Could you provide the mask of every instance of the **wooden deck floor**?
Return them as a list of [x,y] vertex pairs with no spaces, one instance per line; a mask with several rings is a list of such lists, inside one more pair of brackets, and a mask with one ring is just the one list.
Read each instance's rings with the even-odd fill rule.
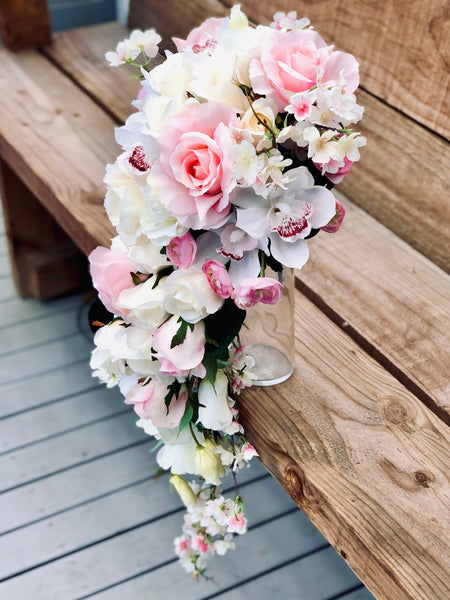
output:
[[259,463],[241,474],[240,487],[246,501],[250,532],[237,541],[237,549],[210,566],[211,581],[193,582],[175,561],[171,540],[181,529],[183,509],[175,493],[170,492],[167,477],[154,478],[157,468],[154,455],[150,451],[154,443],[135,426],[135,414],[124,405],[118,392],[95,384],[88,365],[91,343],[87,330],[86,308],[80,295],[45,303],[17,298],[11,277],[3,228],[0,232],[0,598],[4,600],[107,600],[234,599],[368,600],[372,597],[342,560]]

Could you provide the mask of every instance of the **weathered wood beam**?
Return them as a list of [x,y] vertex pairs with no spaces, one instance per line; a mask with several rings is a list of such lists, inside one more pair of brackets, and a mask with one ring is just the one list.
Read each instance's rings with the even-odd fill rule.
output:
[[46,0],[0,0],[0,32],[3,44],[8,48],[12,50],[17,50],[29,47],[38,47],[49,43],[51,38],[50,19]]

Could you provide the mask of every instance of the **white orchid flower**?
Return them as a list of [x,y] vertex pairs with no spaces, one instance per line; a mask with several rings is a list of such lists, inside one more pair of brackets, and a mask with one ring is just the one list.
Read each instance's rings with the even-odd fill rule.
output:
[[333,194],[327,189],[321,186],[315,186],[313,178],[306,167],[302,166],[285,172],[289,179],[285,190],[273,189],[266,199],[249,189],[237,189],[232,200],[237,207],[237,220],[236,225],[263,244],[268,240],[270,241],[270,251],[273,257],[285,266],[296,268],[301,268],[306,262],[309,256],[307,244],[305,238],[310,234],[312,229],[320,228],[329,222],[335,214],[336,203]]

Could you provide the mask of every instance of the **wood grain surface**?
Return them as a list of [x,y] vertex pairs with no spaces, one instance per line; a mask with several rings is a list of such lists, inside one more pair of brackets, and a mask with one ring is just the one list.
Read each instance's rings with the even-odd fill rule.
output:
[[354,571],[377,597],[398,600],[439,600],[450,597],[450,537],[448,464],[450,459],[450,430],[412,394],[363,352],[347,335],[331,324],[324,314],[299,293],[296,297],[296,370],[289,382],[270,388],[252,388],[246,391],[241,403],[242,422],[248,438],[256,447],[264,464],[289,492],[300,507],[348,562]]
[[0,31],[3,44],[8,48],[15,50],[28,47],[39,46],[46,44],[50,41],[50,20],[46,0],[15,0],[12,2],[9,0],[0,0]]
[[129,114],[135,111],[131,104],[141,86],[139,81],[133,78],[134,72],[125,67],[110,68],[105,58],[105,52],[115,50],[117,43],[129,36],[129,29],[116,22],[108,23],[65,31],[54,35],[51,44],[43,48],[43,52],[61,69],[71,77],[80,86],[94,96],[96,101],[116,120],[123,123]]
[[103,208],[104,188],[102,180],[106,163],[113,161],[117,153],[117,147],[114,140],[114,122],[45,58],[33,52],[25,51],[14,55],[1,48],[0,53],[1,68],[0,73],[0,152],[8,163],[78,245],[87,254],[98,244],[108,245],[114,231],[105,217]]
[[450,273],[450,228],[448,224],[450,212],[450,198],[447,173],[450,162],[450,145],[437,135],[404,116],[395,109],[383,103],[364,91],[359,91],[359,101],[365,108],[364,117],[357,127],[367,139],[367,145],[361,149],[361,159],[339,185],[337,189],[441,268]]
[[345,198],[339,195],[348,212],[339,233],[327,235],[322,234],[310,241],[310,260],[297,275],[306,288],[301,288],[321,306],[340,326],[344,326],[371,353],[374,347],[385,359],[384,364],[389,368],[395,365],[394,371],[431,408],[450,423],[450,331],[445,325],[449,319],[450,301],[450,277],[383,226]]

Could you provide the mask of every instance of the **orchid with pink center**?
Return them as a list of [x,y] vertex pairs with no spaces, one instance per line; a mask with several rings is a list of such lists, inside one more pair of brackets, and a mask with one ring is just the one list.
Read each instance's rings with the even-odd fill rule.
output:
[[222,255],[222,256],[231,258],[236,261],[238,261],[242,259],[246,251],[254,250],[258,245],[258,240],[254,239],[243,230],[237,227],[233,223],[224,228],[221,234],[221,238],[222,246],[216,251]]
[[233,201],[237,208],[237,226],[247,232],[250,236],[263,242],[270,240],[270,251],[274,258],[287,267],[300,268],[305,264],[308,258],[308,247],[304,239],[310,234],[312,229],[316,229],[326,225],[333,217],[335,213],[335,199],[332,193],[324,187],[314,185],[314,179],[306,167],[301,166],[284,173],[290,178],[285,190],[276,190],[270,193],[266,199],[247,189],[235,190]]

